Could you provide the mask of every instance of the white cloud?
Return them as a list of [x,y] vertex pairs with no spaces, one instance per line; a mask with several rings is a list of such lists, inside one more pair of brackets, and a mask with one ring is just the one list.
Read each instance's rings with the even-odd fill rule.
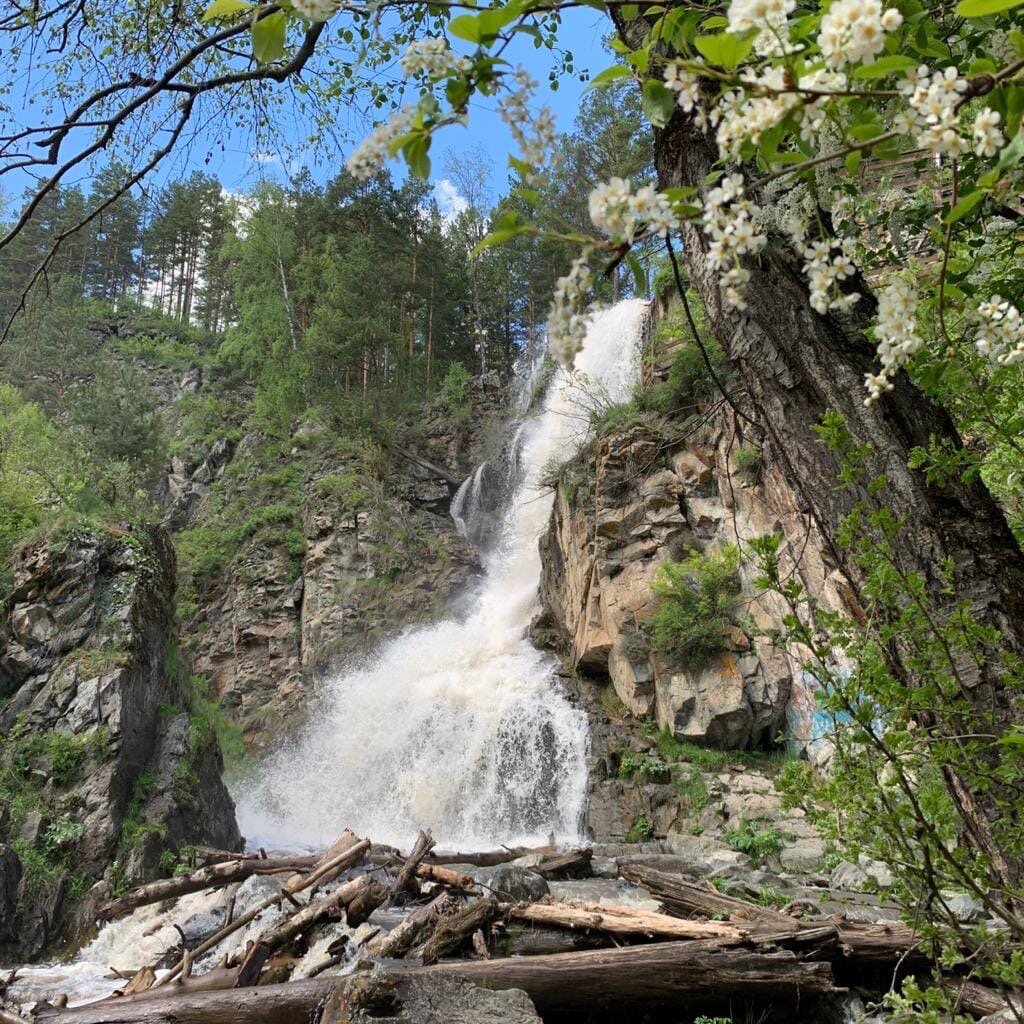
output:
[[434,180],[433,187],[434,196],[443,218],[446,222],[451,222],[461,213],[468,209],[468,202],[451,180],[447,178]]

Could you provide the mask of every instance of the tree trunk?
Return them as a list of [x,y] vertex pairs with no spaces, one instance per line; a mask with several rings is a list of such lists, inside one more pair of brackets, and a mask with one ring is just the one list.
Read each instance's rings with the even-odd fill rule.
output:
[[[836,542],[843,519],[865,494],[837,487],[837,461],[813,430],[829,409],[840,413],[855,443],[869,446],[865,480],[883,473],[889,483],[881,498],[902,524],[896,548],[907,572],[918,572],[926,582],[928,600],[940,619],[951,603],[939,568],[948,559],[955,568],[956,598],[969,600],[980,623],[1000,629],[1006,651],[1024,656],[1024,559],[1001,511],[982,483],[952,482],[942,488],[927,485],[923,473],[907,468],[910,451],[934,438],[960,448],[962,443],[949,416],[932,403],[901,372],[893,390],[872,406],[865,406],[864,374],[876,368],[873,351],[864,334],[876,307],[863,279],[856,284],[864,297],[852,316],[818,315],[810,306],[807,287],[796,256],[771,249],[749,266],[748,307],[742,314],[724,307],[716,270],[709,264],[706,239],[696,224],[687,221],[682,230],[684,256],[692,283],[703,303],[711,330],[722,346],[739,380],[731,390],[743,393],[742,407],[767,433],[766,460],[775,460],[829,547],[827,560],[835,560],[859,595],[864,575]],[[702,186],[718,158],[714,141],[695,125],[692,117],[677,109],[666,129],[655,131],[655,159],[660,187]],[[947,783],[973,842],[990,857],[997,880],[1005,886],[1024,881],[1024,860],[1018,852],[1001,850],[990,826],[1014,797],[994,783],[990,793],[972,793],[966,782],[951,772]],[[966,732],[1001,735],[1020,716],[1020,699],[1003,686],[992,667],[960,666],[974,716]],[[915,684],[913,669],[893,650],[893,670],[909,685]],[[623,26],[619,29],[629,38],[638,23]]]

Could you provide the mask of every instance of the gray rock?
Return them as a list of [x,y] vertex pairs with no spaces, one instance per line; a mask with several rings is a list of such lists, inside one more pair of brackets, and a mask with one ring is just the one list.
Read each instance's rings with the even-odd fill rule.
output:
[[527,994],[517,989],[494,991],[451,979],[441,974],[415,976],[400,974],[389,976],[376,972],[372,975],[356,975],[345,983],[347,998],[351,999],[353,993],[365,991],[382,982],[393,994],[390,1009],[386,1008],[388,1000],[360,1010],[350,1017],[353,1024],[464,1024],[541,1024],[541,1020]]
[[840,862],[832,871],[830,881],[832,887],[836,889],[858,891],[862,891],[873,887],[886,888],[893,884],[892,874],[886,865],[861,855],[856,864],[848,861]]
[[685,866],[683,871],[701,877],[746,868],[750,863],[749,857],[733,849],[720,839],[709,835],[696,836],[677,833],[669,833],[667,840],[673,852]]
[[705,669],[698,671],[670,671],[656,664],[656,681],[658,720],[661,727],[670,729],[676,738],[719,749],[741,749],[747,746],[751,733],[753,715],[747,696],[743,678],[733,654],[725,653]]
[[27,812],[15,838],[29,847],[35,848],[43,837],[46,823],[43,814],[37,811]]
[[14,941],[18,936],[18,928],[16,920],[18,889],[22,874],[21,862],[14,850],[5,844],[0,844],[0,944]]
[[812,871],[820,866],[825,856],[825,850],[824,843],[819,839],[801,839],[782,850],[779,857],[782,866],[790,871]]
[[548,883],[540,876],[524,868],[511,864],[503,864],[497,866],[492,872],[489,885],[500,898],[518,901],[537,901],[549,894]]
[[945,901],[951,913],[961,922],[970,923],[978,922],[985,918],[986,912],[982,904],[975,898],[962,893],[945,896]]

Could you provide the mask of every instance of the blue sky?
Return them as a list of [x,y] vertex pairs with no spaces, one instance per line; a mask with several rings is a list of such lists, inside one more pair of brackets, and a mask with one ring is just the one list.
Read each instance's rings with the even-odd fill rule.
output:
[[[339,104],[337,120],[339,133],[356,141],[314,150],[305,144],[310,128],[296,120],[279,129],[276,145],[256,145],[251,127],[243,116],[238,127],[231,127],[231,116],[212,116],[188,144],[182,146],[151,176],[150,185],[185,176],[197,169],[216,176],[229,191],[246,191],[263,180],[285,181],[305,164],[318,182],[328,180],[340,171],[348,151],[371,127],[358,113],[358,101]],[[551,106],[561,131],[570,130],[586,85],[579,77],[580,72],[596,73],[613,61],[603,42],[611,30],[607,17],[592,9],[583,7],[564,12],[559,45],[573,53],[576,75],[562,77],[557,90],[550,89],[548,75],[554,58],[547,50],[535,48],[529,38],[520,36],[504,55],[514,64],[525,66],[540,83],[535,104]],[[484,98],[472,103],[468,127],[448,127],[436,137],[431,155],[437,197],[442,206],[458,208],[459,200],[447,176],[448,156],[484,151],[490,161],[490,198],[497,198],[507,185],[507,158],[513,147],[507,131],[496,112],[494,101]],[[35,68],[27,60],[15,74],[15,94],[11,97],[15,120],[27,124],[43,116],[37,109],[39,79],[46,77],[45,65]],[[3,191],[11,200],[33,181],[21,171],[3,178]],[[88,190],[90,177],[98,165],[81,167],[66,183]],[[396,162],[391,169],[401,179],[405,170]]]
[[[611,30],[607,16],[586,7],[564,12],[560,43],[573,54],[576,75],[562,78],[556,91],[549,87],[548,76],[553,57],[545,50],[537,50],[526,37],[506,54],[511,63],[525,66],[540,84],[536,97],[537,105],[547,105],[554,111],[561,131],[570,130],[587,83],[580,80],[579,72],[595,74],[614,61],[603,42]],[[437,183],[436,194],[442,206],[459,202],[446,172],[447,156],[485,151],[492,164],[490,185],[493,196],[497,197],[505,188],[508,174],[507,157],[513,151],[507,129],[501,121],[491,100],[478,99],[472,103],[468,127],[450,126],[436,137],[432,151],[432,179]],[[327,180],[342,166],[344,155],[318,156],[308,151],[297,157],[273,150],[256,152],[241,138],[234,144],[227,142],[223,153],[204,167],[217,175],[229,189],[244,190],[263,178],[282,181],[305,162],[318,180]],[[396,177],[402,177],[404,170],[397,161],[391,168]],[[358,135],[361,127],[358,122],[350,128]]]

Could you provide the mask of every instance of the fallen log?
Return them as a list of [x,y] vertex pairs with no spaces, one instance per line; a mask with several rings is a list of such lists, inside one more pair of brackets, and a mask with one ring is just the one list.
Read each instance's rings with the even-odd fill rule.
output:
[[812,994],[825,994],[843,991],[834,985],[831,966],[828,962],[804,962],[788,951],[768,953],[723,947],[717,940],[661,943],[539,956],[468,962],[454,961],[422,967],[398,968],[414,974],[442,974],[489,988],[518,988],[527,991],[540,1013],[602,1011],[612,1008],[631,1010],[670,1005],[676,1012],[690,1003],[733,997],[770,997],[782,1003]]
[[143,906],[210,888],[220,887],[257,875],[306,871],[315,866],[319,859],[316,855],[266,859],[250,857],[207,865],[186,876],[162,879],[137,887],[119,898],[102,905],[97,912],[97,919],[103,921],[110,920],[127,914]]
[[392,904],[401,900],[407,892],[417,896],[419,889],[416,879],[416,870],[430,851],[436,844],[429,831],[419,831],[413,849],[402,865],[391,887],[390,901]]
[[684,918],[700,915],[710,918],[719,918],[723,915],[743,920],[776,932],[797,932],[801,926],[799,921],[778,911],[721,893],[707,886],[690,882],[680,876],[637,865],[627,865],[619,870],[622,877],[649,890],[664,906],[669,913]]
[[238,987],[256,983],[262,966],[271,955],[326,918],[349,914],[348,924],[355,926],[360,923],[378,906],[383,903],[388,890],[373,881],[369,875],[363,875],[342,885],[334,892],[318,900],[312,901],[294,914],[264,931],[248,951],[239,974]]
[[498,915],[499,903],[492,897],[486,897],[454,913],[440,916],[430,936],[424,944],[422,958],[424,964],[432,964],[446,954],[455,950],[478,929],[488,925]]
[[465,892],[472,892],[476,887],[477,883],[473,877],[453,870],[444,866],[430,863],[422,863],[417,866],[416,873],[417,877],[423,880],[436,882],[450,888]]
[[403,957],[435,924],[442,913],[454,904],[448,893],[442,893],[428,904],[413,911],[391,931],[377,937],[370,942],[365,951],[367,957],[379,959],[395,959]]
[[360,861],[370,847],[370,841],[364,838],[335,857],[321,864],[307,875],[294,876],[277,895],[270,897],[226,926],[188,953],[162,978],[155,983],[154,988],[166,986],[182,971],[187,959],[197,958],[216,946],[225,938],[254,920],[259,914],[317,883],[327,876],[333,877],[342,870],[346,870]]
[[479,852],[432,851],[426,860],[431,864],[467,864],[479,867],[490,867],[509,862],[531,854],[548,854],[557,852],[553,847],[548,846],[536,848],[503,848],[499,850]]
[[580,848],[562,853],[544,857],[537,865],[528,869],[546,879],[588,877],[591,873],[591,864],[593,853],[591,848]]
[[266,986],[203,992],[186,992],[175,998],[160,999],[137,997],[94,1003],[71,1009],[39,1011],[37,1018],[52,1024],[191,1024],[309,1024],[311,1013],[332,994],[339,983],[338,978],[317,978]]
[[623,936],[644,936],[668,939],[716,939],[731,943],[742,943],[749,934],[734,925],[713,922],[687,921],[667,915],[624,907],[608,907],[590,903],[579,906],[561,903],[537,903],[510,907],[505,912],[507,917],[536,924],[576,929],[590,929]]
[[727,916],[731,922],[740,924],[748,930],[753,941],[764,943],[770,942],[814,948],[818,955],[838,956],[871,962],[892,963],[908,958],[924,959],[917,951],[921,938],[912,928],[896,923],[865,924],[834,917],[826,920],[805,922],[787,915],[685,880],[678,876],[630,864],[621,871],[622,876],[647,888],[664,906],[670,914],[688,918],[695,914],[711,918]]

